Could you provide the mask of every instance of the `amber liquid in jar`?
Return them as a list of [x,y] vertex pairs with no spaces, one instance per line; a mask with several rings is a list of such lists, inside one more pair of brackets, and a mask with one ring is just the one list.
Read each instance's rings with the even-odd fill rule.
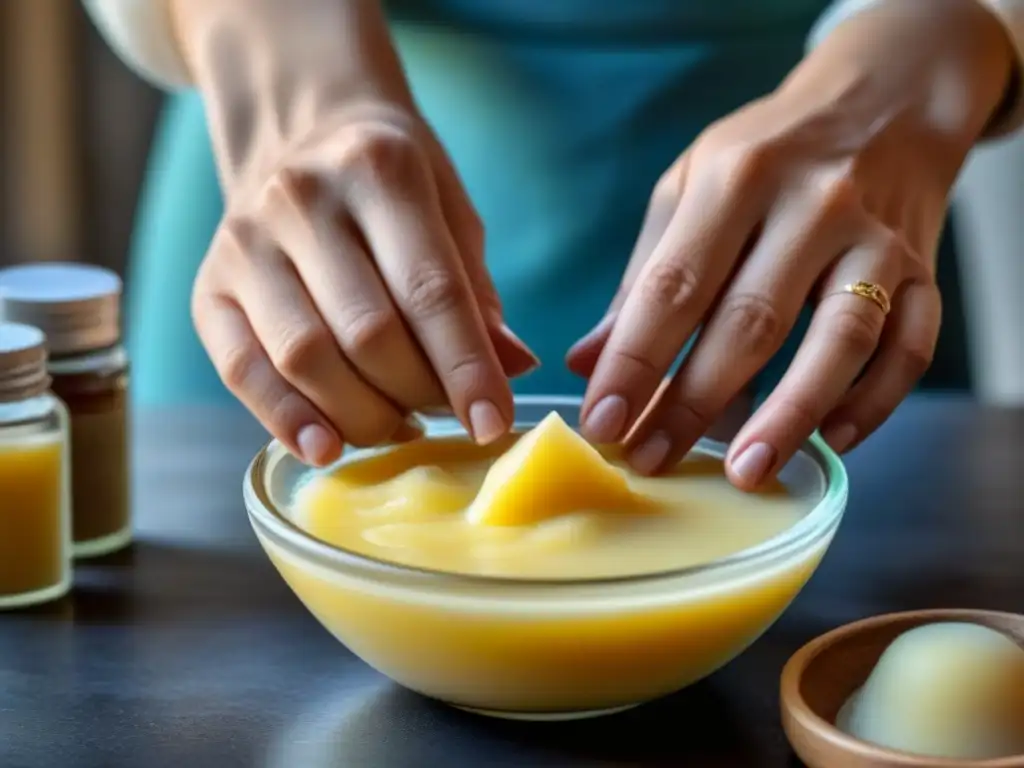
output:
[[65,408],[48,389],[50,380],[46,372],[45,337],[37,329],[18,324],[0,323],[0,609],[17,608],[57,599],[68,591],[71,580],[69,490],[67,417]]
[[65,551],[59,543],[65,534],[62,474],[64,467],[64,444],[58,435],[22,442],[9,442],[0,437],[0,604],[8,597],[35,593],[60,583],[64,577]]
[[71,358],[53,357],[49,367],[52,378],[51,390],[66,404],[70,418],[72,514],[72,536],[75,555],[81,557],[100,556],[124,547],[131,539],[128,378],[127,359],[120,347],[86,356]]

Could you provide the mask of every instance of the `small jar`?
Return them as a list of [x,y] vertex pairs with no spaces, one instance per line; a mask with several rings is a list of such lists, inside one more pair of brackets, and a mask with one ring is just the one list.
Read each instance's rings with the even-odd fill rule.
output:
[[37,329],[20,324],[0,323],[0,609],[23,607],[58,599],[68,592],[71,582],[71,560],[67,413],[62,403],[51,393],[44,334]]
[[0,317],[40,328],[47,337],[52,390],[66,405],[70,415],[72,536],[74,556],[81,558],[100,556],[122,549],[132,541],[130,486],[128,381],[128,358],[121,341],[120,320],[121,280],[114,272],[95,266],[64,263],[44,263],[0,269]]

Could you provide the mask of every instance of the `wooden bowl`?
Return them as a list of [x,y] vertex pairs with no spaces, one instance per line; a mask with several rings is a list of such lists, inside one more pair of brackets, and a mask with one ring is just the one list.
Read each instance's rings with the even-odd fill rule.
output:
[[941,759],[912,755],[872,745],[841,732],[834,724],[840,709],[850,695],[863,685],[884,651],[899,635],[918,626],[939,622],[967,622],[983,625],[1004,632],[1024,646],[1024,615],[970,610],[929,610],[879,616],[843,626],[810,642],[791,658],[783,671],[781,685],[781,705],[784,729],[794,750],[810,768],[1024,768],[1024,755],[982,761]]

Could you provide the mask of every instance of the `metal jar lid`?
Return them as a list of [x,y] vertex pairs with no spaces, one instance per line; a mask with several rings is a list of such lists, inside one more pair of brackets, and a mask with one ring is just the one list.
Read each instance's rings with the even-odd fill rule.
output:
[[23,324],[0,322],[0,402],[8,402],[26,399],[41,394],[47,390],[50,384],[50,378],[47,371],[47,362],[46,337],[39,329]]
[[0,270],[0,320],[34,326],[45,334],[49,351],[53,355],[77,354],[114,346],[120,339],[120,304],[123,281],[113,272],[101,267],[81,264],[52,262],[17,266]]

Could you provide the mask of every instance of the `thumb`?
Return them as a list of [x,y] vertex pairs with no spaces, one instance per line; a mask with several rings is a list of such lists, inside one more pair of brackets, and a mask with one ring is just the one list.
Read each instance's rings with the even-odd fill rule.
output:
[[616,299],[609,310],[598,324],[574,344],[566,354],[566,365],[571,372],[584,379],[589,379],[606,344],[613,328],[618,314],[618,305],[622,305],[617,293]]

